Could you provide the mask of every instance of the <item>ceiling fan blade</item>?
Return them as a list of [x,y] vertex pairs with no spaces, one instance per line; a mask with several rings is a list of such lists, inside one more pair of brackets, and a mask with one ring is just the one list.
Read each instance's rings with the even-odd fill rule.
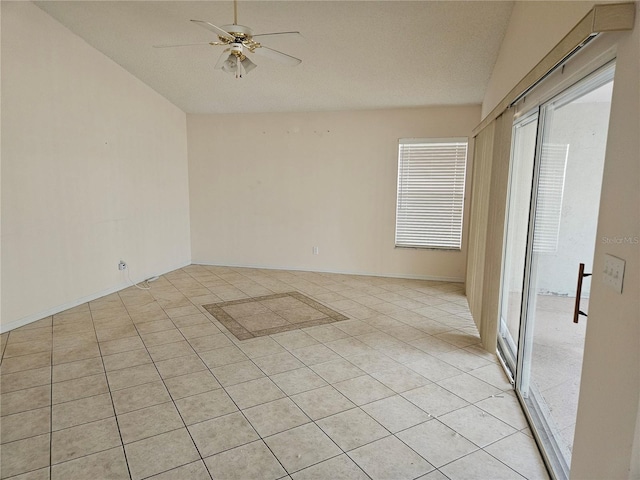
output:
[[261,46],[255,49],[254,53],[271,59],[279,62],[286,65],[291,66],[295,66],[301,63],[302,60],[292,56],[283,53],[265,46]]
[[302,35],[297,31],[292,31],[290,32],[278,32],[268,33],[253,35],[252,39],[253,38],[258,38],[262,39],[265,37],[274,37],[278,36],[282,37],[285,36],[298,37],[302,37]]
[[231,50],[228,48],[223,51],[214,67],[214,69],[221,69],[228,57],[227,53]]
[[215,42],[199,42],[201,43],[180,44],[167,44],[153,45],[153,48],[165,48],[182,47],[193,46],[206,45],[210,45],[214,43]]
[[204,28],[216,33],[218,36],[230,41],[235,41],[235,38],[227,32],[219,27],[208,22],[199,20],[190,20]]

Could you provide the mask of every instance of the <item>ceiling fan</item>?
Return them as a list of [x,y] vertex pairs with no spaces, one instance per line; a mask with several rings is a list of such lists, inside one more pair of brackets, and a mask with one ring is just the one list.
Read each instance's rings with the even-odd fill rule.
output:
[[292,36],[301,37],[300,33],[296,31],[286,32],[278,32],[254,35],[252,29],[237,23],[237,0],[234,0],[234,21],[232,25],[225,25],[219,27],[209,22],[201,20],[190,20],[196,24],[216,34],[219,41],[172,45],[154,45],[154,48],[162,48],[181,47],[199,45],[226,46],[214,68],[223,70],[228,73],[235,74],[235,78],[241,78],[255,68],[257,65],[248,58],[248,53],[264,56],[288,66],[295,66],[301,63],[300,59],[262,45],[259,40],[270,37],[283,37]]

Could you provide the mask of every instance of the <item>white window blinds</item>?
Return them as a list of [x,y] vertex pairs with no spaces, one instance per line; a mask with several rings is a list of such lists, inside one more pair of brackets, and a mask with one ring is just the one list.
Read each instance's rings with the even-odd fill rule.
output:
[[397,207],[395,245],[401,247],[415,247],[445,249],[461,249],[464,196],[466,164],[468,142],[467,138],[449,138],[445,139],[399,139]]

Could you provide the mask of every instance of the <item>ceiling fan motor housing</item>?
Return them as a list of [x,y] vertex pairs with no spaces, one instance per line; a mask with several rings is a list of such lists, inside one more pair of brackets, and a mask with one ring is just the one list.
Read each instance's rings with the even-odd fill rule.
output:
[[242,43],[230,43],[230,48],[231,54],[238,56],[238,57],[243,56],[243,51],[244,47]]

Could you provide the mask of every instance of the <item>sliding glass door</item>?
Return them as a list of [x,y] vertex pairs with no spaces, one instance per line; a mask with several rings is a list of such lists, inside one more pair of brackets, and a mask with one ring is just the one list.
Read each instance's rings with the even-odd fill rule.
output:
[[524,407],[551,472],[555,478],[568,478],[576,417],[587,316],[579,315],[579,322],[574,324],[574,307],[588,311],[589,277],[584,278],[581,300],[575,300],[580,263],[587,272],[592,270],[613,78],[613,65],[604,68],[517,119],[514,125],[511,163],[506,241],[504,253],[499,347],[506,364],[515,381],[516,391]]

